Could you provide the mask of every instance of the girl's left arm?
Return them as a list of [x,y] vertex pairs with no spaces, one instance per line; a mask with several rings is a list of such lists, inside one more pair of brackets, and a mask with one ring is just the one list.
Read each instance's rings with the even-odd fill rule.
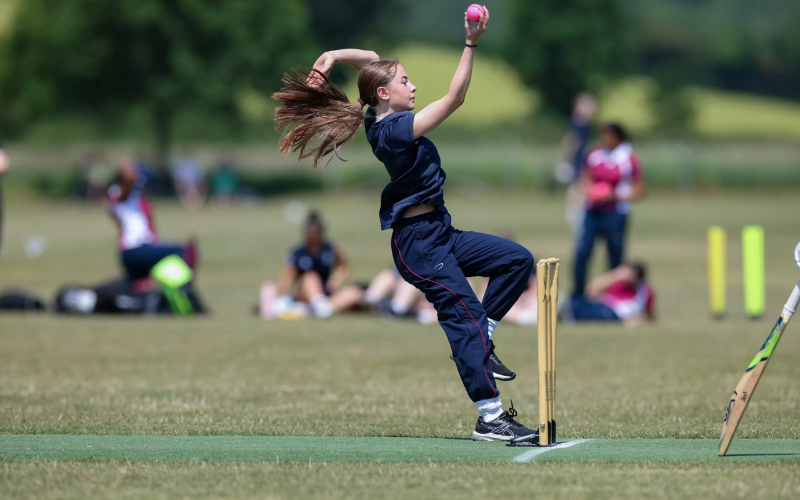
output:
[[636,154],[632,154],[631,160],[633,171],[633,179],[632,188],[629,193],[617,198],[620,201],[635,201],[645,196],[646,192],[646,186],[644,177],[642,174],[641,164]]
[[350,274],[349,264],[341,253],[338,248],[334,248],[334,261],[335,269],[328,281],[328,287],[331,292],[338,289],[344,282]]
[[612,193],[609,197],[609,199],[617,201],[635,201],[640,199],[645,196],[646,192],[646,187],[644,179],[641,177],[634,180],[630,191],[624,194],[616,194]]
[[645,196],[646,192],[646,186],[645,181],[643,177],[640,177],[634,181],[631,191],[624,201],[634,201],[639,199]]
[[[313,70],[317,71],[328,77],[334,64],[347,64],[360,71],[361,68],[370,63],[381,59],[376,52],[358,49],[340,49],[338,50],[328,51],[319,56],[313,66]],[[313,74],[308,78],[314,81]]]
[[9,167],[9,163],[8,156],[7,156],[2,148],[0,148],[0,176],[1,176],[6,172],[8,171]]

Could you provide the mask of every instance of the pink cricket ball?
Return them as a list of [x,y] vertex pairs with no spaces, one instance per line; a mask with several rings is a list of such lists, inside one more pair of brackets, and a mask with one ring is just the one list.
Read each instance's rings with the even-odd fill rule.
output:
[[592,186],[590,190],[589,195],[590,200],[595,201],[606,198],[612,193],[612,187],[609,183],[603,182],[598,182]]
[[471,4],[467,9],[467,16],[470,21],[475,22],[479,22],[482,15],[485,15],[485,12],[482,6],[478,4]]

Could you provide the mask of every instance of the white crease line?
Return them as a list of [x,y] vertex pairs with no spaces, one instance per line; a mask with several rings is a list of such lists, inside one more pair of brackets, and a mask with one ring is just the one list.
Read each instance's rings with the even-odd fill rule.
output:
[[542,447],[527,451],[514,458],[513,462],[527,462],[531,461],[541,454],[554,450],[567,448],[593,440],[591,439],[577,439],[570,441],[564,442],[551,447]]

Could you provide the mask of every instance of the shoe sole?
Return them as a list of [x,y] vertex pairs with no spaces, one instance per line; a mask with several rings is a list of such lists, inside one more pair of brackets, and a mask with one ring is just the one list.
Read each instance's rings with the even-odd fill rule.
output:
[[507,442],[515,438],[518,442],[526,440],[538,435],[535,433],[525,436],[516,436],[512,437],[503,435],[492,434],[494,433],[481,434],[474,431],[471,437],[472,441],[500,442],[498,441]]
[[499,435],[491,433],[483,434],[478,433],[474,431],[471,437],[472,441],[510,441],[512,436]]

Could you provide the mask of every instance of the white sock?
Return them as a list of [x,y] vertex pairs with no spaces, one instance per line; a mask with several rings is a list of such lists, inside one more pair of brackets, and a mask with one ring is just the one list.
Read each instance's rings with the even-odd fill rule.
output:
[[488,318],[488,336],[491,341],[491,339],[495,329],[498,325],[499,324],[499,320],[494,320],[490,318]]
[[476,403],[477,409],[486,423],[490,422],[500,416],[503,412],[502,404],[499,396],[495,397],[496,398],[481,400]]
[[392,312],[398,316],[402,316],[406,314],[408,310],[408,308],[404,302],[396,299],[392,299],[391,304]]
[[376,304],[383,298],[378,294],[372,290],[367,290],[366,294],[365,295],[365,301],[369,304],[375,305]]

